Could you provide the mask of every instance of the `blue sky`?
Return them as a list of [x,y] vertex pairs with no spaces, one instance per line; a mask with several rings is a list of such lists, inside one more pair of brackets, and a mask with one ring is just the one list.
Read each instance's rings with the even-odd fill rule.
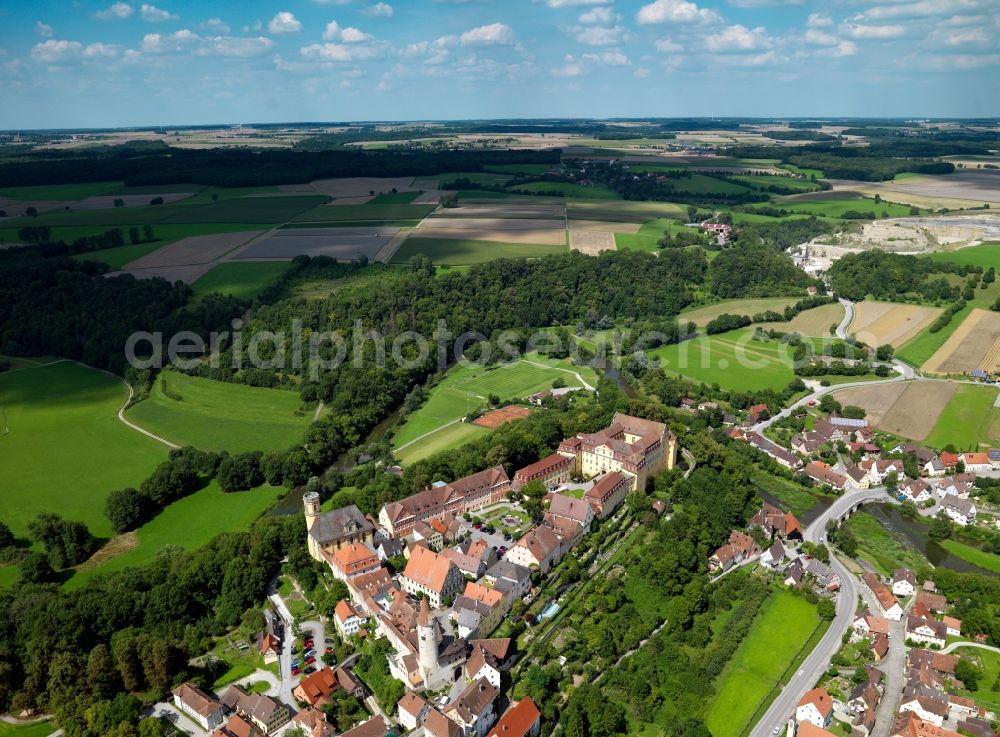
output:
[[377,0],[154,0],[148,3],[125,0],[0,0],[0,129],[205,123],[525,117],[751,116],[998,116],[1000,109],[1000,0]]

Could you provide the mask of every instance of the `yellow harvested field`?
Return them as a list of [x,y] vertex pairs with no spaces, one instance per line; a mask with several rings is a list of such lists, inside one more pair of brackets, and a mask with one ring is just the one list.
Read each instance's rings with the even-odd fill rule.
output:
[[911,305],[869,301],[865,300],[855,305],[855,315],[848,328],[848,332],[870,347],[889,344],[896,348],[900,347],[932,323],[941,313],[942,309]]
[[570,249],[589,255],[598,255],[601,251],[616,250],[616,245],[613,233],[596,230],[569,229],[569,241]]
[[780,330],[786,332],[795,332],[805,336],[814,337],[823,337],[831,335],[829,327],[839,325],[844,316],[844,307],[838,302],[802,311],[789,322],[783,322],[765,323],[760,326],[764,329]]
[[930,434],[942,412],[954,395],[957,385],[948,381],[911,381],[868,387],[853,388],[835,393],[834,397],[844,405],[852,405],[864,407],[870,421],[878,429],[913,440],[922,441]]
[[756,314],[768,311],[782,312],[786,306],[794,305],[801,297],[779,297],[777,298],[756,298],[725,300],[717,303],[682,312],[679,318],[682,322],[692,322],[699,327],[704,327],[709,322],[723,314],[741,315],[752,316]]
[[636,234],[642,225],[639,223],[631,223],[607,221],[595,220],[583,220],[578,219],[569,221],[570,230],[593,230],[614,233]]
[[1000,314],[977,308],[970,313],[941,346],[922,367],[926,371],[935,373],[950,374],[967,373],[976,368],[993,371],[1000,360]]

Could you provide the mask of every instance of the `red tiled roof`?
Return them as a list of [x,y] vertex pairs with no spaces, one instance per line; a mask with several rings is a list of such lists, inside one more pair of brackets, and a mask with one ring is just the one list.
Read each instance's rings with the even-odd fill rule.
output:
[[530,697],[525,697],[510,708],[500,719],[492,730],[488,733],[487,737],[524,737],[540,717],[540,712]]

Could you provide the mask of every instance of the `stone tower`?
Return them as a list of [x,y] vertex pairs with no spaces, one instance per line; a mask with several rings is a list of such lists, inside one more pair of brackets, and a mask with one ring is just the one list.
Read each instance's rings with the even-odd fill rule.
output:
[[311,528],[320,512],[321,503],[319,494],[316,492],[306,492],[303,496],[304,510],[307,526],[307,530]]
[[438,669],[438,647],[434,624],[431,619],[428,599],[424,596],[421,600],[417,624],[417,630],[419,641],[419,664],[421,673],[426,683],[430,674]]

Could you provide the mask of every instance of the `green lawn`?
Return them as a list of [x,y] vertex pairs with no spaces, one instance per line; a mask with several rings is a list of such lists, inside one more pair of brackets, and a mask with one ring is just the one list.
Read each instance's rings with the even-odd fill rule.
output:
[[995,712],[1000,711],[1000,666],[1000,654],[978,648],[966,647],[968,648],[956,648],[953,653],[972,660],[978,661],[978,665],[984,672],[984,676],[980,679],[978,690],[973,692],[964,689],[959,692],[963,695],[971,698],[987,709]]
[[0,737],[47,737],[54,732],[57,728],[52,722],[46,720],[27,725],[11,725],[0,721]]
[[227,262],[216,265],[192,285],[195,297],[215,292],[246,299],[252,299],[257,296],[291,267],[291,262]]
[[18,577],[18,570],[16,566],[10,565],[0,566],[0,590],[12,588]]
[[557,196],[570,197],[585,199],[593,199],[616,200],[621,199],[617,192],[603,186],[586,186],[574,183],[539,181],[509,187],[509,191],[518,193],[550,195],[557,192]]
[[851,211],[870,214],[871,218],[894,217],[904,217],[910,215],[910,206],[887,202],[876,203],[874,199],[866,197],[852,198],[822,199],[793,199],[797,196],[775,200],[774,206],[791,212],[811,214],[835,218],[840,218],[845,213]]
[[993,407],[999,393],[996,388],[961,384],[956,387],[955,394],[942,412],[925,442],[930,447],[941,448],[950,443],[963,450],[974,450],[1000,446],[1000,411]]
[[408,263],[411,257],[418,254],[427,255],[437,265],[465,265],[482,263],[499,258],[523,258],[538,257],[565,252],[568,248],[564,245],[518,244],[479,240],[469,240],[442,238],[429,238],[409,237],[392,257],[391,263]]
[[809,192],[819,190],[818,184],[809,180],[777,175],[738,175],[731,178],[753,189],[766,191],[768,187],[774,186],[791,189],[801,192]]
[[769,598],[747,636],[717,680],[717,693],[707,712],[706,725],[715,737],[734,737],[743,733],[761,704],[768,696],[821,623],[815,606],[800,597],[780,590]]
[[3,493],[0,497],[0,516],[18,536],[25,536],[27,523],[42,511],[55,511],[68,519],[82,521],[99,537],[111,536],[111,527],[103,512],[105,496],[112,490],[140,484],[167,455],[166,447],[119,422],[116,413],[128,395],[120,380],[68,361],[59,363],[0,374],[0,441],[0,466],[3,470]]
[[138,546],[101,563],[97,566],[79,571],[66,583],[67,588],[77,588],[95,574],[146,565],[153,561],[161,550],[169,546],[191,550],[206,544],[221,533],[246,529],[284,494],[284,489],[264,486],[249,491],[226,494],[213,481],[202,490],[172,503],[153,519],[137,529]]
[[988,552],[967,544],[952,539],[948,539],[940,542],[939,544],[952,554],[985,570],[1000,574],[1000,555]]
[[123,183],[116,181],[44,185],[0,188],[0,197],[7,197],[17,200],[72,200],[83,199],[91,196],[115,193],[115,190]]
[[939,252],[931,254],[926,257],[935,261],[969,265],[981,266],[985,268],[992,266],[996,268],[1000,266],[1000,243],[987,243],[972,247],[964,248],[954,251]]
[[751,391],[770,388],[776,390],[784,389],[795,377],[791,367],[793,349],[777,341],[763,342],[749,339],[753,333],[752,329],[743,329],[711,336],[701,336],[679,344],[664,346],[648,352],[649,357],[659,359],[665,371],[682,375],[707,384],[718,383],[720,387],[733,391]]
[[148,399],[128,409],[127,418],[139,425],[180,445],[190,444],[205,450],[239,452],[251,450],[282,450],[302,440],[313,414],[313,409],[302,409],[299,394],[288,390],[252,387],[242,384],[220,382],[171,371],[160,373]]

